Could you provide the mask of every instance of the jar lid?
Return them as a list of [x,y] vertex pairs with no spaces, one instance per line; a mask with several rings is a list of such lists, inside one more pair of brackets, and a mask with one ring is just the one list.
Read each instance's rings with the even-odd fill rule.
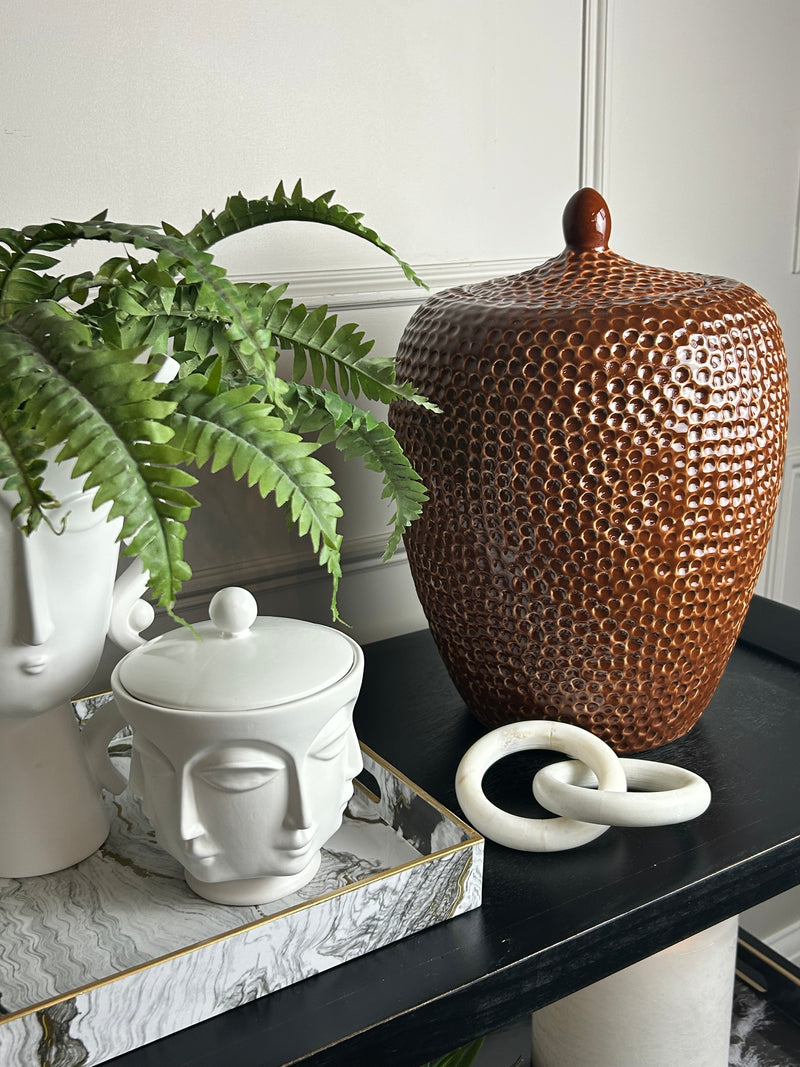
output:
[[534,312],[537,323],[544,324],[551,320],[563,329],[583,320],[586,325],[617,309],[628,328],[632,320],[649,320],[648,328],[657,328],[659,322],[682,310],[693,312],[711,303],[735,309],[742,292],[752,293],[748,287],[732,279],[645,265],[625,258],[610,250],[611,216],[607,203],[599,192],[587,186],[575,193],[565,207],[562,220],[566,248],[562,253],[523,273],[447,290],[430,299],[430,306],[465,305],[486,313],[489,319],[506,323],[511,316]]
[[355,656],[351,640],[330,627],[293,619],[258,616],[255,598],[245,589],[231,586],[216,593],[209,608],[210,621],[195,626],[194,632],[182,627],[154,639],[128,654],[119,665],[119,680],[128,693],[145,702],[167,708],[197,711],[242,711],[271,707],[312,695],[333,685],[351,670]]

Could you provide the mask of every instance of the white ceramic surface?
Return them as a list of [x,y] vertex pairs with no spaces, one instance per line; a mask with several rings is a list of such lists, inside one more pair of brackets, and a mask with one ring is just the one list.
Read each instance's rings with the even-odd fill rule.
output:
[[566,753],[586,763],[596,773],[601,789],[624,793],[627,787],[626,778],[619,759],[610,747],[586,730],[566,723],[534,720],[510,724],[491,731],[472,745],[459,764],[456,776],[456,791],[459,803],[467,819],[487,838],[508,847],[528,851],[558,851],[580,846],[600,836],[608,827],[564,818],[534,819],[516,816],[497,807],[486,796],[482,787],[482,779],[488,768],[505,756],[515,752],[531,749],[547,749]]
[[728,1067],[738,920],[732,917],[532,1014],[532,1067]]
[[[182,629],[162,636],[126,656],[112,673],[112,687],[121,716],[135,728],[131,788],[137,793],[163,847],[182,864],[188,885],[200,896],[225,904],[258,904],[285,896],[307,883],[318,869],[320,849],[338,828],[362,763],[351,715],[364,673],[361,648],[345,634],[314,624],[256,616],[254,600],[244,590],[230,589],[219,592],[211,603],[211,622],[196,627],[197,637]],[[167,699],[157,699],[162,685]]]
[[115,587],[119,523],[107,524],[104,511],[92,511],[92,495],[83,492],[81,482],[70,477],[71,465],[50,463],[44,483],[61,503],[30,537],[23,536],[10,517],[16,496],[0,490],[0,697],[0,864],[0,877],[25,877],[54,871],[82,860],[100,845],[108,832],[108,821],[101,802],[101,788],[118,788],[123,784],[104,754],[109,739],[121,724],[108,719],[101,728],[79,736],[70,701],[95,672],[112,620],[115,637],[129,649],[139,640],[136,626],[152,619],[152,610],[138,600],[145,588],[145,579],[137,562]]
[[597,778],[587,766],[576,760],[551,764],[538,771],[533,782],[534,796],[546,809],[562,816],[599,824],[628,827],[647,827],[676,824],[696,818],[708,808],[711,798],[710,787],[702,777],[684,768],[652,761],[625,758],[620,760],[629,786],[642,792],[613,793],[596,789]]

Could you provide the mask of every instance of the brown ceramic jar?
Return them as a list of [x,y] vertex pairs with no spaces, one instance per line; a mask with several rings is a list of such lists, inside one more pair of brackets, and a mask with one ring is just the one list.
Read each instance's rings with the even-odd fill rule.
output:
[[733,280],[642,266],[609,251],[609,207],[593,189],[576,192],[564,211],[565,252],[524,274],[438,293],[416,310],[400,342],[398,369],[443,409],[439,416],[399,401],[389,416],[401,444],[431,492],[423,516],[407,531],[406,544],[416,588],[444,662],[469,708],[489,728],[520,719],[556,719],[588,728],[621,752],[645,750],[683,735],[696,722],[715,690],[742,624],[763,560],[776,506],[784,458],[788,411],[787,361],[773,310],[754,290]]

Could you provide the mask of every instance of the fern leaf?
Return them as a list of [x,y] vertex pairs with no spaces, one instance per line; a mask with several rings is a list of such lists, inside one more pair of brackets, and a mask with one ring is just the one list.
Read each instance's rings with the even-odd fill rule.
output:
[[440,410],[431,401],[416,392],[412,383],[397,383],[394,360],[370,355],[374,342],[365,338],[364,333],[353,323],[338,325],[337,315],[328,315],[324,305],[307,312],[304,305],[294,303],[283,295],[284,286],[274,289],[262,286],[259,293],[258,308],[263,322],[278,346],[293,350],[295,354],[293,377],[298,381],[306,371],[306,360],[310,361],[314,384],[319,387],[325,379],[334,391],[350,391],[356,399],[361,391],[370,399],[388,404],[397,399],[405,399],[436,412]]
[[[57,304],[44,301],[18,313],[0,333],[0,377],[7,387],[24,391],[24,404],[16,409],[21,428],[3,419],[3,439],[23,429],[30,437],[35,433],[40,449],[61,445],[58,459],[74,459],[76,476],[86,473],[85,489],[94,491],[93,508],[111,501],[110,518],[122,518],[122,537],[131,539],[124,552],[141,557],[144,568],[149,572],[149,586],[160,603],[171,608],[182,583],[191,574],[182,557],[183,525],[197,501],[183,490],[196,480],[186,472],[158,463],[186,462],[188,455],[165,441],[164,420],[174,410],[175,402],[163,399],[164,385],[149,380],[153,368],[133,361],[137,352],[91,347],[91,332]],[[26,529],[32,529],[42,517],[42,505],[31,492],[23,511]]]
[[418,517],[428,496],[424,485],[404,454],[391,428],[376,419],[369,413],[354,406],[336,394],[305,385],[294,385],[287,396],[287,402],[294,414],[291,426],[299,433],[314,433],[320,443],[334,442],[346,459],[360,458],[367,468],[380,474],[383,480],[382,497],[393,502],[396,509],[389,522],[392,529],[383,558],[388,561],[397,549],[407,526]]

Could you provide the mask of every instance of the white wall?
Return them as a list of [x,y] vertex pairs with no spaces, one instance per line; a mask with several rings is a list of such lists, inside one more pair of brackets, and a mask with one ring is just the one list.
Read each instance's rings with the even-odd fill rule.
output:
[[[243,0],[224,6],[213,0],[148,0],[135,4],[31,0],[5,10],[0,48],[0,109],[3,150],[0,172],[1,223],[18,226],[57,217],[86,217],[107,206],[113,218],[190,226],[202,208],[219,207],[234,190],[256,197],[300,176],[311,194],[333,188],[437,288],[521,269],[560,250],[562,205],[586,181],[603,189],[612,206],[615,251],[654,264],[732,274],[759,288],[774,303],[790,344],[795,379],[800,330],[794,273],[800,104],[792,53],[800,30],[800,5],[793,0],[487,0]],[[210,590],[235,580],[258,591],[263,611],[327,619],[328,588],[307,548],[288,535],[272,509],[221,476],[202,485],[205,506],[192,522],[186,553],[195,570],[182,610],[200,612]],[[294,292],[311,302],[330,301],[345,319],[360,321],[377,340],[376,351],[392,352],[419,296],[379,252],[334,231],[294,224],[236,238],[220,251],[236,278],[291,278]],[[401,554],[392,566],[379,565],[387,517],[374,476],[353,468],[342,473],[346,570],[340,604],[358,640],[367,641],[425,625]],[[791,511],[785,506],[782,539],[770,563],[771,596],[799,587],[791,565]],[[796,463],[800,426],[795,416],[791,440]],[[81,262],[97,261],[95,250],[80,250]]]

